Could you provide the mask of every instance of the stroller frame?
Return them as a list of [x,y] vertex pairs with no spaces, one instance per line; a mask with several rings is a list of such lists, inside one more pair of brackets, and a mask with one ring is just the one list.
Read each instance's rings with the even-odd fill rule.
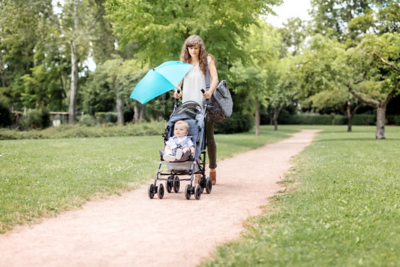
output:
[[[182,162],[165,162],[161,155],[159,166],[153,183],[148,186],[148,195],[151,200],[156,193],[159,199],[162,199],[164,195],[164,186],[161,182],[157,184],[158,181],[165,181],[165,186],[168,193],[174,192],[178,194],[180,187],[180,182],[185,181],[189,181],[185,188],[185,198],[189,200],[191,195],[195,195],[195,199],[199,200],[205,189],[208,194],[210,194],[212,190],[212,182],[210,177],[204,178],[206,177],[205,168],[206,170],[207,142],[207,130],[206,126],[207,116],[207,107],[209,102],[207,99],[205,106],[202,110],[204,134],[201,137],[198,133],[196,140],[193,140],[196,146],[196,150],[200,148],[197,146],[201,145],[199,154],[197,158],[191,158],[191,160]],[[170,126],[167,126],[163,134],[164,144],[169,139]],[[174,115],[178,105],[178,100],[175,98],[174,109],[170,117]],[[198,184],[194,184],[194,179],[196,174],[200,174],[200,178]],[[190,178],[179,178],[179,175],[188,175]],[[167,166],[168,171],[163,171],[161,166]],[[201,128],[199,125],[198,128],[199,133],[201,132]],[[184,103],[190,105],[192,101]],[[192,103],[198,105],[195,101]],[[203,141],[199,139],[203,137]]]

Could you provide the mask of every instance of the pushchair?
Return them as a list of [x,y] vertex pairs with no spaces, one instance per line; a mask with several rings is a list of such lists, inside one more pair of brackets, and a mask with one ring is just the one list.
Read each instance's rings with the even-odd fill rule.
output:
[[[185,188],[185,196],[188,201],[193,194],[198,201],[205,189],[206,193],[210,194],[212,190],[212,182],[210,177],[206,177],[205,172],[206,150],[207,145],[206,128],[207,104],[204,109],[197,102],[191,101],[185,102],[177,108],[178,100],[175,99],[174,111],[171,115],[163,135],[164,139],[164,145],[174,133],[174,125],[176,121],[183,120],[189,124],[189,132],[188,136],[191,136],[192,141],[195,146],[194,154],[186,161],[176,161],[172,162],[164,161],[161,155],[158,169],[153,183],[148,186],[148,195],[151,200],[156,193],[159,199],[164,198],[164,189],[169,193],[173,192],[178,193],[180,188],[181,181],[189,181]],[[200,178],[198,184],[194,184],[194,178],[196,174],[200,174]],[[161,181],[165,181],[165,189],[163,184]],[[186,178],[182,178],[182,176],[190,176]]]

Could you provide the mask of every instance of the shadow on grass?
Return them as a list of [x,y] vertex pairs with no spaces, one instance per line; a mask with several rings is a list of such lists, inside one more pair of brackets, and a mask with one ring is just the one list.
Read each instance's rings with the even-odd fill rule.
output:
[[396,141],[396,142],[400,140],[400,138],[396,138],[382,139],[378,140],[374,138],[336,138],[334,139],[325,139],[315,140],[315,142],[319,142],[336,141],[364,141],[362,142],[368,141],[383,142],[387,142]]

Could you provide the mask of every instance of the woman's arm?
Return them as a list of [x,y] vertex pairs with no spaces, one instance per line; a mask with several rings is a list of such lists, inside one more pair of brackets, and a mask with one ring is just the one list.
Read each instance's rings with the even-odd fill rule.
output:
[[209,91],[206,92],[202,95],[207,99],[211,98],[212,95],[219,82],[218,77],[218,75],[214,60],[209,56],[208,59],[209,59],[209,63],[208,65],[209,71],[212,81],[210,85]]

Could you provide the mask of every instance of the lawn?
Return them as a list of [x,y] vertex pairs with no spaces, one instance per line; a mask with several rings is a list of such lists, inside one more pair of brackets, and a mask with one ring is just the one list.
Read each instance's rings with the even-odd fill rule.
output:
[[[262,215],[248,219],[245,224],[248,228],[240,239],[218,248],[214,259],[205,262],[203,266],[398,266],[400,262],[400,159],[400,127],[386,127],[386,140],[375,140],[375,127],[355,126],[353,132],[347,134],[345,127],[328,126],[301,126],[310,129],[325,129],[318,134],[315,142],[294,159],[296,166],[283,183],[287,188],[286,194],[273,197],[271,204],[266,207]],[[280,126],[281,130],[295,129],[299,126]]]
[[[11,229],[17,224],[32,223],[45,216],[52,216],[69,209],[79,207],[88,200],[113,194],[119,194],[124,191],[132,189],[147,182],[155,175],[159,163],[158,149],[162,147],[163,142],[161,136],[137,136],[131,137],[70,138],[66,139],[16,140],[0,141],[0,232],[5,232]],[[262,126],[260,137],[255,137],[254,132],[229,135],[215,135],[218,149],[218,160],[273,142],[287,138],[289,134],[296,132],[296,128],[287,128],[276,132],[269,126]]]

